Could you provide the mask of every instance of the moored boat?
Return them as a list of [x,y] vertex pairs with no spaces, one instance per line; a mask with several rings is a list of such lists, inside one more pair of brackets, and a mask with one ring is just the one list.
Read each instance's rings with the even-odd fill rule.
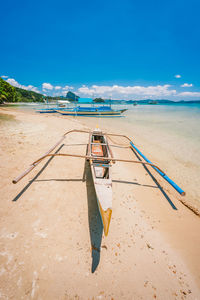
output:
[[63,115],[80,116],[96,116],[100,115],[105,116],[118,116],[120,115],[128,109],[115,110],[108,106],[96,107],[81,107],[80,106],[70,109],[57,110],[57,112]]
[[56,112],[57,108],[42,108],[44,109],[40,109],[35,112],[42,113],[56,113],[57,111]]

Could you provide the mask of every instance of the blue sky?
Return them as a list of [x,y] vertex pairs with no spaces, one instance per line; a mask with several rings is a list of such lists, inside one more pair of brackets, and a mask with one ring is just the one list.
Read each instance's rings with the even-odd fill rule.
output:
[[50,1],[30,1],[1,1],[0,20],[0,34],[1,38],[0,53],[0,75],[11,84],[53,95],[64,94],[69,90],[73,90],[83,97],[92,96],[112,97],[114,99],[143,99],[148,98],[159,99],[200,99],[200,25],[199,21],[200,9],[200,1],[194,0],[189,1],[183,0],[153,1],[145,0],[137,1],[133,0],[81,1]]

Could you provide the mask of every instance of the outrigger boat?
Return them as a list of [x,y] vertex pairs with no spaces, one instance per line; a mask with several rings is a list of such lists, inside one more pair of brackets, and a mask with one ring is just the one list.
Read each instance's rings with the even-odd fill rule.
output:
[[89,160],[95,189],[96,193],[97,201],[102,221],[105,235],[107,236],[109,229],[112,211],[112,187],[111,164],[111,160],[110,162],[111,155],[108,143],[106,138],[101,131],[96,130],[91,134],[89,136],[88,151],[87,155],[91,157]]
[[[96,193],[97,201],[105,235],[107,236],[109,229],[112,212],[112,177],[111,168],[113,163],[117,162],[136,163],[141,164],[144,166],[151,167],[163,178],[181,195],[185,195],[185,192],[173,181],[157,166],[150,161],[144,155],[127,136],[123,135],[112,134],[104,133],[98,129],[93,130],[95,131],[77,130],[73,130],[66,132],[56,144],[52,147],[42,156],[31,164],[27,170],[17,177],[12,181],[15,185],[18,182],[32,170],[44,159],[48,157],[58,156],[73,157],[81,158],[86,159],[89,161],[91,169],[93,181]],[[86,155],[82,155],[63,153],[50,153],[54,150],[61,144],[68,134],[77,132],[85,133],[89,134],[89,141],[87,145],[87,151]],[[114,136],[126,138],[128,140],[129,148],[139,156],[139,160],[128,160],[124,159],[114,158],[112,152],[111,147],[117,145],[111,145],[108,143],[108,139],[110,136]],[[175,209],[177,207],[171,206]]]
[[57,112],[57,108],[43,108],[38,110],[35,112],[42,113],[56,113]]
[[73,108],[69,109],[57,110],[57,112],[63,115],[78,116],[119,116],[128,109],[115,110],[113,109],[109,106],[91,107],[81,107],[80,106]]

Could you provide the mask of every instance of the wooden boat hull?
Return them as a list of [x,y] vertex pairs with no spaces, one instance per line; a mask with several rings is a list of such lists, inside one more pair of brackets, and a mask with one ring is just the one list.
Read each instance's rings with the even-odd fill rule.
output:
[[105,116],[117,116],[121,115],[125,110],[126,112],[126,109],[122,110],[110,111],[73,111],[71,110],[67,111],[57,110],[57,112],[63,115],[78,116],[100,116],[98,115]]
[[[107,160],[102,161],[100,156],[110,157],[110,153],[105,136],[100,132],[95,131],[90,137],[89,144],[89,152],[94,156],[99,158],[90,159],[90,164],[92,175],[93,180],[96,193],[97,201],[102,222],[104,230],[105,236],[107,236],[109,229],[111,219],[112,211],[112,177],[110,165],[110,161],[105,161]],[[103,145],[97,145],[99,144],[105,144]]]

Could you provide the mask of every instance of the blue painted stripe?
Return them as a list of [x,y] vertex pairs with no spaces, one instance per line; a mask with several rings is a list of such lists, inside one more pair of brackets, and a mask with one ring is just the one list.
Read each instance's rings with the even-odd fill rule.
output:
[[[174,187],[174,189],[180,193],[181,195],[185,195],[185,192],[173,181],[165,174],[155,167],[153,165],[152,168],[156,170],[170,185]],[[147,162],[152,164],[152,162],[144,156],[140,150],[132,143],[134,142],[130,142],[131,147],[137,151],[142,158],[143,156],[143,159]]]

